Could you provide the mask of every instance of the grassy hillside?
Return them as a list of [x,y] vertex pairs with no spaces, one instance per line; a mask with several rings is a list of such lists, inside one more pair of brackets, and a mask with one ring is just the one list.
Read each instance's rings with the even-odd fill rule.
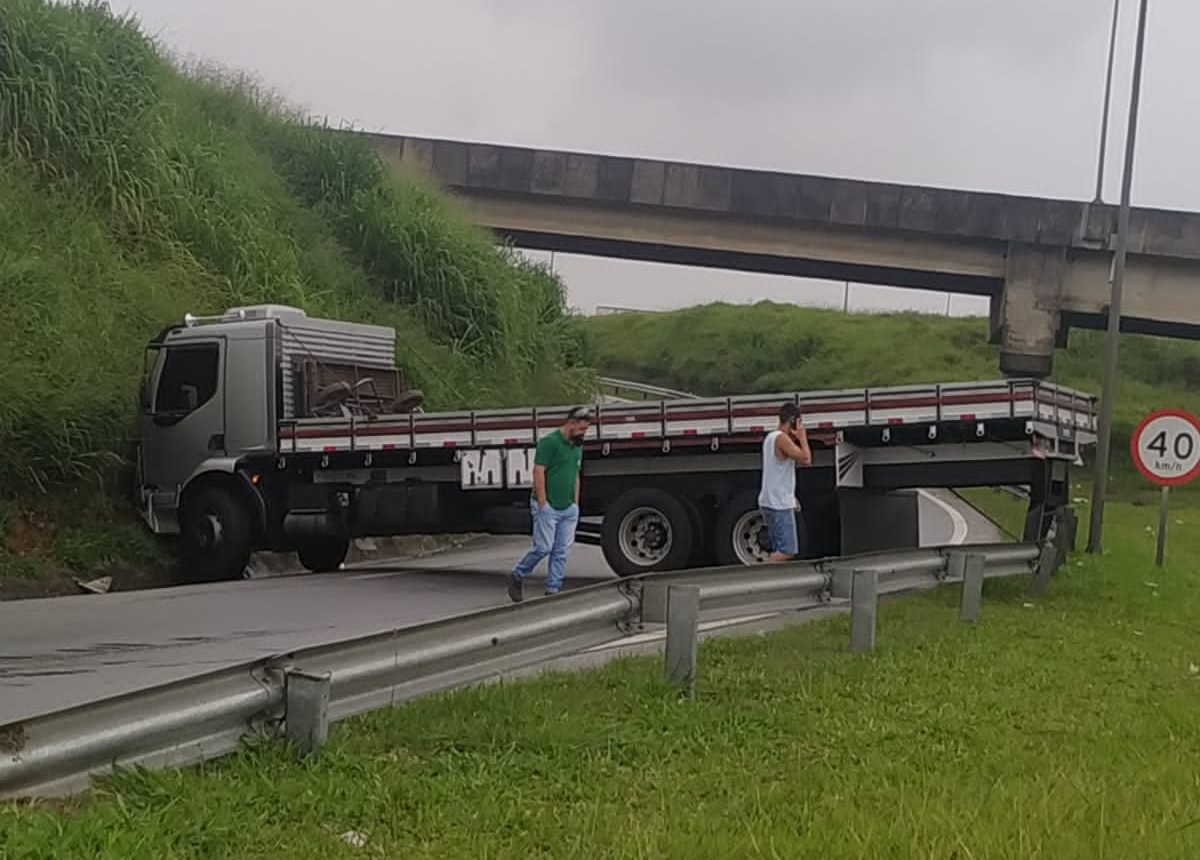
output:
[[[708,394],[794,390],[991,379],[999,377],[997,348],[987,343],[987,322],[980,319],[949,318],[915,314],[858,315],[769,303],[751,305],[710,305],[671,313],[611,315],[589,319],[586,325],[594,362],[606,374]],[[1137,336],[1124,336],[1121,348],[1121,377],[1115,427],[1117,470],[1123,485],[1132,478],[1125,462],[1129,435],[1136,421],[1149,410],[1167,405],[1200,410],[1200,344]],[[1054,380],[1098,395],[1101,389],[1103,333],[1074,330],[1069,347],[1056,353]]]
[[0,578],[66,566],[86,573],[145,544],[121,503],[143,344],[157,329],[189,312],[212,313],[237,304],[275,302],[302,306],[314,314],[393,325],[400,331],[398,357],[434,406],[453,407],[576,399],[591,389],[559,281],[546,270],[493,247],[488,236],[468,224],[436,192],[390,175],[367,145],[306,122],[244,82],[203,71],[181,72],[130,21],[96,5],[0,0],[0,432]]

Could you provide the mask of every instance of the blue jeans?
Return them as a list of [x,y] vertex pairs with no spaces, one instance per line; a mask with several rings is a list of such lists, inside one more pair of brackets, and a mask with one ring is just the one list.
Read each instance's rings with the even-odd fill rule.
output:
[[760,508],[767,530],[773,551],[787,555],[795,556],[799,554],[800,548],[796,510],[781,510],[766,508]]
[[557,510],[548,504],[540,509],[535,501],[531,501],[533,547],[516,563],[512,573],[515,578],[522,579],[531,572],[545,558],[549,555],[548,573],[545,587],[546,593],[557,593],[561,588],[565,577],[568,554],[574,540],[579,517],[579,507],[574,504],[563,510]]

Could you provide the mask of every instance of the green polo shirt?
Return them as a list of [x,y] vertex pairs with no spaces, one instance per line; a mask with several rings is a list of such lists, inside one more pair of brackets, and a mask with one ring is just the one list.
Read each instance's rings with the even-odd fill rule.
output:
[[545,473],[547,503],[556,510],[563,510],[574,504],[574,494],[576,481],[580,470],[583,452],[581,446],[573,445],[559,429],[540,439],[536,448],[535,465],[545,467]]

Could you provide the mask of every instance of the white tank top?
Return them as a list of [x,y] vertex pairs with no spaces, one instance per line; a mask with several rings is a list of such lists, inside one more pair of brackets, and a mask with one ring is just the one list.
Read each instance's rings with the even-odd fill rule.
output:
[[762,478],[758,503],[760,507],[776,510],[792,510],[796,508],[795,488],[796,476],[796,464],[790,459],[781,460],[777,457],[775,448],[777,439],[782,431],[776,430],[767,435],[762,444]]

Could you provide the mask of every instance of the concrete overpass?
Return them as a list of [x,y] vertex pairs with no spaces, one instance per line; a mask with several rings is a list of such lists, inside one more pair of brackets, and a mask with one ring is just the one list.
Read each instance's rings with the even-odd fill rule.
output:
[[[476,221],[525,248],[978,294],[991,296],[991,337],[1001,345],[1001,370],[1008,374],[1048,375],[1056,345],[1063,345],[1070,326],[1105,327],[1116,207],[1105,205],[621,157],[374,134],[367,135],[386,162],[434,181],[460,196]],[[1138,208],[1133,212],[1123,330],[1200,339],[1200,214]]]

